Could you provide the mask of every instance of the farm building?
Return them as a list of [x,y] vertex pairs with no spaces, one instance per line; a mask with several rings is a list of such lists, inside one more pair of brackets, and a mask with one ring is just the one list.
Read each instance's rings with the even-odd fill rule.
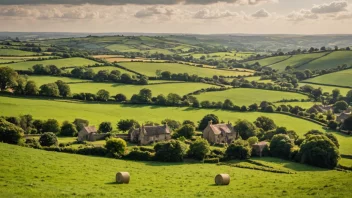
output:
[[308,112],[306,113],[324,113],[330,111],[330,110],[333,111],[333,107],[332,106],[322,105],[318,105],[316,104],[314,105],[306,111]]
[[346,119],[350,116],[352,116],[352,113],[350,112],[342,112],[344,113],[337,114],[336,117],[336,121],[339,123],[343,123],[345,119]]
[[255,154],[258,156],[262,157],[264,149],[267,147],[268,147],[268,142],[262,141],[264,142],[260,142],[252,145],[252,148]]
[[81,131],[78,132],[78,141],[94,141],[102,139],[106,137],[106,134],[98,134],[98,132],[95,126],[86,126],[88,127],[83,127]]
[[203,134],[203,138],[207,140],[209,141],[207,142],[214,144],[214,143],[218,144],[222,143],[226,143],[230,144],[233,140],[237,139],[238,135],[237,131],[236,133],[235,131],[232,125],[233,124],[227,123],[229,124],[219,124],[213,125],[211,120],[210,122],[209,120],[208,126],[204,129]]
[[145,126],[143,125],[139,128],[135,128],[137,129],[132,128],[129,132],[131,142],[135,142],[141,145],[145,145],[156,142],[170,140],[171,138],[171,130],[166,123],[165,125],[157,126]]

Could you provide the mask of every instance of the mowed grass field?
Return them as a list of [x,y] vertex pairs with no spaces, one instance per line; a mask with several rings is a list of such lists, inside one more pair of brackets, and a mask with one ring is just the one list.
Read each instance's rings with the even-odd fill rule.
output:
[[29,61],[16,63],[10,64],[4,64],[0,66],[7,66],[15,70],[27,70],[37,64],[43,64],[44,66],[49,65],[55,65],[60,68],[62,67],[77,66],[85,66],[99,64],[99,63],[94,61],[78,57],[74,57],[76,58],[57,59],[53,60],[35,61]]
[[256,63],[257,62],[262,66],[268,66],[276,63],[280,61],[282,61],[289,58],[291,56],[287,55],[283,55],[285,56],[278,56],[270,57],[258,60],[249,61],[244,63],[246,65],[252,65]]
[[303,70],[307,69],[314,70],[320,69],[319,70],[331,68],[336,68],[337,66],[347,64],[348,66],[352,64],[352,51],[335,51],[337,52],[333,52],[328,55],[313,61],[308,64],[299,67],[299,70]]
[[63,77],[45,76],[26,76],[28,81],[31,81],[29,80],[36,82],[36,84],[38,87],[44,84],[53,83],[59,80],[60,80],[67,83],[71,83],[84,82],[89,81],[89,80],[73,78]]
[[[0,169],[5,171],[0,171],[0,190],[2,197],[135,197],[259,197],[281,197],[349,197],[351,189],[341,184],[347,184],[351,182],[352,173],[332,170],[327,170],[296,163],[268,158],[258,159],[262,162],[279,169],[290,170],[296,174],[282,174],[210,164],[192,163],[170,163],[148,162],[138,162],[61,153],[51,152],[0,143]],[[232,179],[228,186],[215,186],[214,177],[220,173],[228,173]],[[130,183],[121,185],[115,184],[115,174],[120,171],[129,172],[131,176]]]
[[174,63],[143,63],[137,62],[131,63],[133,62],[129,63],[121,63],[119,64],[123,66],[134,71],[136,71],[143,74],[143,75],[150,76],[156,76],[156,71],[158,70],[165,71],[169,71],[169,72],[178,74],[179,73],[188,73],[189,75],[193,75],[193,74],[197,75],[201,77],[213,77],[214,75],[221,76],[226,76],[251,75],[254,73],[248,72],[240,72],[224,70],[213,69],[207,68],[203,68]]
[[[50,118],[54,118],[61,122],[67,120],[72,121],[76,118],[80,118],[89,120],[91,125],[98,126],[101,122],[108,121],[113,123],[113,127],[121,119],[134,119],[142,123],[146,121],[152,121],[160,123],[163,120],[168,118],[180,121],[189,120],[196,122],[200,121],[206,114],[214,114],[218,116],[220,120],[225,122],[229,121],[233,123],[240,119],[246,119],[250,121],[254,121],[260,116],[266,116],[274,120],[277,125],[286,127],[287,129],[294,130],[301,136],[312,129],[325,131],[320,125],[301,119],[280,114],[271,113],[251,112],[242,113],[211,109],[197,109],[185,107],[165,107],[155,106],[133,105],[106,104],[77,102],[73,101],[24,98],[16,98],[0,96],[0,107],[2,116],[17,116],[27,114],[31,114],[36,119],[41,119],[45,120]],[[340,151],[344,154],[352,154],[352,137],[338,133],[334,133],[337,137],[340,143]]]
[[109,91],[111,96],[115,96],[116,94],[121,93],[125,95],[130,99],[133,94],[138,94],[141,89],[150,89],[155,97],[160,94],[166,96],[170,93],[174,93],[179,94],[182,98],[182,96],[195,91],[198,90],[213,87],[215,86],[202,83],[175,83],[165,84],[143,85],[133,85],[114,83],[79,83],[77,84],[70,84],[71,92],[74,93],[96,93],[102,89]]
[[14,49],[0,49],[0,56],[27,56],[36,55],[37,53],[35,52],[25,51]]
[[256,89],[238,88],[234,88],[236,89],[231,89],[223,91],[211,92],[203,93],[196,96],[199,101],[203,101],[207,100],[213,102],[217,102],[219,101],[224,102],[224,100],[229,99],[236,105],[250,105],[254,103],[260,104],[262,101],[275,102],[285,99],[308,99],[308,96],[296,93],[287,92],[275,91]]
[[23,60],[18,59],[0,59],[0,63],[6,63],[15,62],[19,62]]
[[305,54],[295,55],[288,59],[279,63],[271,65],[270,67],[277,70],[282,71],[284,71],[287,66],[295,67],[313,60],[320,57],[328,53],[312,53],[310,54]]
[[331,94],[334,89],[339,89],[341,94],[341,95],[346,96],[347,93],[351,90],[352,90],[352,89],[348,88],[335,87],[335,86],[320,85],[305,83],[299,83],[300,88],[301,87],[305,85],[309,85],[313,87],[314,88],[320,88],[324,91],[322,92],[329,92]]
[[352,69],[347,69],[349,70],[345,70],[328,74],[324,75],[309,79],[303,82],[307,82],[316,83],[329,85],[348,86],[352,87]]

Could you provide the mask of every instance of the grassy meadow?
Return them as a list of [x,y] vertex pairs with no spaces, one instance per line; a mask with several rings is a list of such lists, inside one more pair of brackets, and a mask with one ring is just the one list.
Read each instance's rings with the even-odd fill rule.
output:
[[30,80],[36,82],[36,84],[38,87],[44,84],[52,83],[57,81],[60,80],[67,83],[70,83],[85,82],[90,80],[77,79],[77,78],[62,77],[48,76],[26,76],[26,77],[28,81]]
[[213,77],[214,75],[221,76],[227,76],[250,75],[253,73],[249,72],[240,72],[225,70],[213,69],[207,68],[203,68],[174,63],[148,63],[132,62],[130,63],[121,63],[119,64],[123,66],[134,71],[137,71],[142,74],[148,76],[156,76],[156,71],[159,70],[164,71],[168,71],[172,73],[187,73],[191,75],[195,74],[201,77]]
[[205,54],[189,54],[195,58],[199,59],[203,56],[207,57],[206,58],[206,59],[223,60],[227,59],[242,60],[249,58],[251,56],[255,55],[255,53],[251,52],[239,52],[234,51],[230,52],[221,52]]
[[287,66],[295,67],[303,64],[313,60],[320,57],[328,53],[311,53],[309,54],[303,54],[295,55],[290,58],[286,60],[270,66],[272,68],[280,71],[284,71]]
[[321,69],[335,68],[340,65],[345,65],[343,64],[351,65],[352,63],[352,51],[335,51],[337,52],[333,52],[328,55],[313,61],[307,64],[300,67],[298,68],[301,70],[309,69],[314,70],[318,69],[323,70]]
[[133,85],[114,83],[80,83],[76,84],[70,84],[72,94],[73,93],[97,93],[99,90],[104,89],[110,92],[110,94],[114,96],[119,93],[125,94],[128,98],[131,98],[133,94],[138,94],[140,90],[145,88],[150,89],[155,97],[160,94],[164,94],[166,96],[170,93],[176,93],[182,96],[195,91],[198,90],[213,87],[215,86],[202,83],[175,83],[165,84],[137,85]]
[[276,91],[256,89],[240,88],[234,88],[236,89],[231,89],[223,91],[211,92],[203,93],[196,96],[199,101],[203,101],[208,100],[212,102],[225,101],[223,100],[229,99],[236,105],[250,105],[254,103],[260,104],[261,101],[276,102],[285,99],[307,99],[308,97],[304,95],[296,93]]
[[35,61],[29,61],[16,63],[10,64],[5,64],[0,66],[7,66],[15,70],[27,70],[37,64],[43,64],[44,66],[49,65],[55,65],[60,68],[62,67],[77,66],[82,66],[93,65],[97,64],[97,62],[90,60],[78,57],[74,57],[76,58],[57,59],[53,60]]
[[330,85],[344,86],[348,86],[352,87],[352,69],[347,69],[349,70],[345,70],[328,74],[324,75],[309,79],[303,82],[307,82],[316,83]]
[[[113,70],[117,70],[121,72],[121,74],[126,73],[132,76],[135,75],[136,75],[136,74],[120,68],[112,66],[102,66],[98,67],[93,67],[89,68],[91,69],[96,73],[97,73],[102,70],[108,70],[110,72]],[[70,69],[65,69],[65,71],[71,71],[74,69],[72,68],[68,68]]]
[[[159,122],[167,118],[180,121],[187,120],[191,120],[197,122],[203,118],[207,114],[214,114],[218,116],[220,120],[234,122],[240,119],[246,119],[253,122],[258,116],[266,116],[274,120],[277,125],[286,127],[291,130],[294,130],[301,136],[311,129],[324,130],[320,125],[301,119],[285,115],[272,113],[250,112],[243,113],[239,112],[234,112],[212,109],[197,109],[186,107],[163,107],[157,106],[135,105],[104,104],[96,103],[89,103],[60,100],[54,100],[27,98],[17,98],[0,96],[0,103],[1,115],[6,116],[17,116],[27,114],[31,114],[37,119],[42,119],[55,118],[61,122],[67,120],[72,121],[76,118],[81,118],[89,120],[91,125],[98,125],[102,122],[107,121],[111,122],[115,125],[119,119],[134,119],[140,122],[150,121]],[[346,136],[339,133],[334,133],[340,141],[341,146],[340,151],[345,154],[352,154],[352,136]]]
[[36,55],[37,53],[35,52],[25,51],[14,49],[0,49],[0,56],[27,56]]
[[[0,169],[5,171],[0,171],[0,190],[2,197],[67,197],[71,196],[80,197],[216,197],[258,197],[258,193],[262,197],[348,197],[352,191],[345,184],[350,183],[352,173],[332,170],[327,170],[296,163],[270,158],[262,158],[257,160],[280,170],[289,170],[296,174],[281,174],[248,169],[237,168],[224,165],[193,163],[170,163],[148,162],[137,162],[105,158],[85,156],[51,152],[0,143]],[[131,179],[129,184],[119,185],[115,183],[115,174],[120,171],[126,171],[130,173]],[[228,186],[215,186],[214,177],[220,173],[228,173],[232,179]],[[245,162],[235,161],[231,163],[244,164]]]
[[270,57],[258,60],[249,61],[244,63],[245,64],[252,65],[256,63],[257,62],[262,66],[267,66],[272,65],[279,62],[287,59],[291,57],[289,55],[285,55],[283,56],[278,56]]

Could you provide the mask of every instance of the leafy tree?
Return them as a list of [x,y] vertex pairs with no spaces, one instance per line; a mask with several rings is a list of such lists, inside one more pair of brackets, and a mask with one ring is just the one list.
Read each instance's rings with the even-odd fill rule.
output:
[[59,93],[60,95],[64,97],[68,97],[72,95],[71,94],[70,86],[64,82],[60,80],[58,80],[57,82],[56,80],[57,87],[58,85]]
[[2,142],[10,144],[18,144],[23,137],[24,136],[24,132],[23,129],[1,118],[0,119],[0,142]]
[[216,115],[212,114],[207,114],[209,115],[204,116],[200,122],[199,121],[198,129],[202,131],[208,126],[209,121],[212,121],[212,124],[219,124],[219,119]]
[[256,126],[252,123],[246,120],[241,120],[237,121],[234,127],[235,131],[237,131],[241,137],[242,139],[247,140],[249,137],[256,136],[258,132]]
[[48,132],[59,133],[60,131],[60,126],[58,121],[54,119],[49,119],[45,122],[44,122],[43,126],[43,130],[44,132]]
[[186,124],[190,125],[194,127],[196,127],[196,125],[193,121],[189,120],[184,120],[182,124],[183,125],[188,125]]
[[257,127],[263,129],[264,131],[268,131],[273,130],[277,127],[276,126],[275,122],[271,119],[267,117],[263,116],[259,116],[261,117],[258,117],[254,123],[256,126]]
[[337,96],[340,96],[340,90],[339,89],[335,89],[332,91],[332,95],[335,100],[339,97]]
[[343,127],[345,130],[352,131],[352,116],[349,116],[348,118],[344,120],[343,125]]
[[125,73],[121,75],[121,82],[124,83],[131,83],[133,79],[132,78],[129,74],[127,74]]
[[118,102],[122,102],[127,101],[127,97],[123,94],[118,94],[115,96],[115,100]]
[[249,111],[257,111],[259,108],[258,104],[255,103],[249,106]]
[[282,134],[278,134],[273,137],[270,144],[270,151],[273,157],[277,157],[287,159],[289,158],[291,148],[294,146],[289,136]]
[[335,103],[334,106],[334,112],[337,113],[341,112],[342,111],[347,110],[347,109],[349,105],[344,101],[339,101]]
[[134,127],[139,127],[139,126],[138,122],[132,119],[128,119],[124,120],[120,120],[117,125],[118,129],[124,132],[128,131],[129,130]]
[[109,80],[109,71],[107,70],[100,70],[94,77],[94,81],[99,82],[104,82]]
[[17,83],[18,73],[12,69],[8,67],[0,67],[0,89],[1,91],[5,91],[7,88],[11,88],[17,85]]
[[161,73],[161,78],[167,80],[171,79],[171,73],[169,71],[165,71]]
[[346,100],[350,103],[352,103],[352,90],[348,91],[348,93],[346,95]]
[[223,108],[222,106],[223,109],[228,109],[229,110],[233,108],[234,104],[232,103],[233,102],[228,99],[226,99],[223,104]]
[[141,85],[148,85],[148,77],[144,76],[143,76],[139,79],[138,84]]
[[266,112],[273,113],[275,110],[273,106],[271,105],[267,106],[264,110]]
[[107,91],[103,89],[102,89],[98,91],[96,95],[97,95],[97,99],[101,101],[108,101],[110,97],[110,93]]
[[25,88],[27,80],[26,78],[22,76],[18,76],[17,81],[16,79],[16,83],[17,85],[13,87],[14,93],[24,95],[25,93]]
[[156,97],[156,102],[155,103],[159,105],[166,105],[167,104],[167,100],[165,96],[161,94]]
[[149,103],[151,101],[152,95],[152,91],[149,89],[143,88],[145,89],[140,90],[139,94],[139,98],[140,102],[147,103]]
[[127,145],[126,141],[120,138],[110,138],[106,140],[105,148],[106,148],[108,152],[114,155],[121,156],[125,153],[127,146]]
[[195,128],[191,125],[185,124],[187,125],[183,125],[180,129],[177,130],[176,135],[178,137],[182,137],[182,136],[186,138],[187,139],[191,139],[195,134]]
[[88,120],[80,119],[81,118],[76,118],[73,123],[73,125],[74,123],[78,131],[80,131],[84,128],[82,127],[86,127],[89,126],[89,122]]
[[43,129],[44,121],[40,120],[34,120],[33,123],[34,128],[37,130],[37,133],[42,133],[43,131]]
[[20,119],[17,117],[6,117],[5,119],[6,121],[11,123],[17,126],[21,126],[20,123]]
[[59,89],[56,83],[48,83],[50,84],[45,84],[40,87],[40,95],[49,96],[58,97],[60,94]]
[[329,138],[335,145],[338,149],[340,146],[339,142],[338,141],[338,140],[334,134],[330,133],[325,133],[325,136]]
[[111,122],[102,122],[99,126],[99,131],[103,133],[107,133],[112,131],[113,130]]
[[45,132],[47,133],[42,134],[39,140],[40,145],[43,146],[51,146],[56,145],[58,144],[58,140],[56,135],[54,133],[50,132]]
[[195,99],[194,101],[193,99],[192,106],[192,107],[196,108],[200,108],[200,106],[201,106],[199,101],[197,100],[199,99]]
[[245,140],[237,140],[235,141],[227,147],[226,152],[225,152],[228,159],[239,159],[241,160],[250,158],[252,149],[251,148],[250,144]]
[[181,125],[181,123],[175,120],[169,119],[165,119],[160,122],[165,125],[166,124],[173,130],[179,129]]
[[33,81],[28,81],[25,87],[25,94],[28,95],[37,95],[39,94],[39,90],[35,82]]
[[61,130],[60,135],[70,137],[76,136],[78,132],[75,125],[67,121],[63,122],[63,123],[61,127]]
[[155,154],[155,158],[157,161],[168,162],[179,162],[183,161],[183,157],[186,155],[188,148],[186,147],[188,146],[183,143],[177,140],[170,140],[172,141],[158,143],[154,146]]
[[249,144],[249,145],[253,145],[257,143],[258,143],[259,140],[258,139],[256,136],[254,136],[247,139],[247,140]]
[[324,168],[328,168],[332,169],[336,167],[340,158],[340,155],[338,149],[334,143],[327,137],[323,135],[315,135],[311,136],[301,144],[301,147],[299,152],[301,157],[301,162],[320,167]]
[[329,129],[336,130],[338,126],[338,123],[336,121],[332,120],[329,121],[327,127],[328,125]]
[[206,140],[202,138],[197,138],[190,146],[189,155],[194,157],[195,158],[200,160],[204,159],[206,155],[210,152],[210,146],[207,140]]
[[319,99],[322,94],[322,89],[320,88],[316,89],[315,88],[312,92],[312,95],[316,101]]
[[20,126],[23,130],[28,131],[33,125],[32,126],[33,122],[33,118],[32,115],[28,114],[26,115],[24,115],[20,116]]

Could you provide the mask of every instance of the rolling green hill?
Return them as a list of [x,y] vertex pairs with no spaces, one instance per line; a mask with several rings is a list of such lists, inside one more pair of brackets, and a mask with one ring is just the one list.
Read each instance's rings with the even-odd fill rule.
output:
[[332,86],[323,85],[319,85],[306,83],[299,83],[300,88],[301,87],[305,85],[309,85],[313,87],[314,88],[320,88],[324,91],[322,92],[329,92],[331,94],[334,89],[339,89],[341,94],[341,95],[346,96],[346,94],[352,89],[348,88],[344,88]]
[[85,82],[90,80],[86,80],[74,78],[63,77],[45,76],[27,76],[27,80],[30,81],[30,80],[36,82],[36,85],[39,87],[44,84],[53,83],[59,80],[60,80],[67,83],[70,83]]
[[327,54],[328,53],[312,53],[310,54],[303,54],[295,55],[290,58],[286,60],[270,66],[272,68],[280,71],[284,71],[287,66],[296,67],[313,60],[323,56]]
[[347,64],[348,66],[352,64],[352,51],[335,51],[337,52],[333,52],[328,55],[313,61],[305,65],[301,65],[303,66],[299,67],[299,70],[303,70],[307,69],[314,70],[319,69],[319,70],[332,68],[336,68],[337,66]]
[[348,86],[352,87],[352,69],[348,69],[350,70],[345,70],[328,74],[324,75],[309,79],[303,82],[319,83],[320,84],[331,85],[344,86]]
[[[121,74],[126,73],[132,76],[135,76],[136,74],[120,68],[112,66],[101,66],[99,67],[93,67],[89,68],[91,69],[96,73],[97,73],[102,70],[108,70],[110,72],[113,70],[117,70],[121,72]],[[65,69],[65,71],[71,71],[74,69],[72,68],[68,68],[70,69]]]
[[38,53],[33,52],[25,51],[14,49],[0,49],[0,56],[28,56],[35,55]]
[[249,61],[244,63],[246,65],[252,65],[256,63],[257,62],[262,66],[269,66],[276,63],[283,61],[290,58],[290,56],[289,55],[285,55],[283,56],[278,56],[270,57],[258,60]]

